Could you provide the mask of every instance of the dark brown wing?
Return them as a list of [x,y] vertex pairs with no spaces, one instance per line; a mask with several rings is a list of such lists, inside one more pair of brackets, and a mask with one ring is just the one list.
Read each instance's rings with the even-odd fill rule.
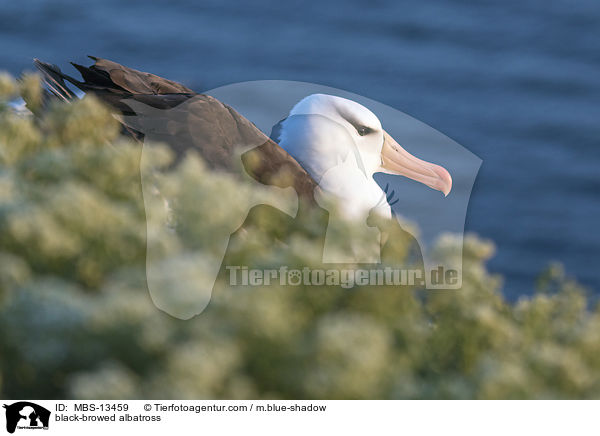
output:
[[90,67],[86,67],[72,63],[79,71],[86,82],[94,83],[99,85],[108,86],[113,85],[133,94],[175,94],[179,93],[192,94],[195,92],[179,83],[172,81],[150,73],[140,71],[130,68],[109,60],[90,56],[96,63]]
[[35,60],[35,65],[41,70],[48,85],[64,84],[64,79],[86,92],[90,92],[126,116],[128,125],[144,135],[168,144],[180,158],[190,149],[197,150],[211,168],[230,170],[236,165],[233,161],[237,149],[244,146],[252,148],[241,155],[243,165],[247,173],[260,183],[284,187],[293,187],[300,197],[312,202],[314,190],[317,184],[295,159],[264,134],[252,123],[229,106],[210,96],[195,93],[184,85],[152,74],[138,71],[108,60],[92,57],[96,64],[89,67],[73,64],[82,75],[83,81],[79,81],[63,73],[54,65]]
[[122,100],[134,96],[141,98],[160,95],[161,99],[154,99],[152,104],[165,109],[176,105],[197,94],[190,89],[179,83],[148,73],[141,72],[102,58],[90,57],[95,60],[94,65],[88,67],[72,63],[82,76],[82,82],[62,72],[58,66],[34,59],[34,64],[42,73],[44,82],[52,93],[63,100],[70,100],[76,97],[66,85],[65,81],[70,83],[86,93],[92,93],[109,105],[120,112],[124,113],[128,112],[128,107],[122,104]]

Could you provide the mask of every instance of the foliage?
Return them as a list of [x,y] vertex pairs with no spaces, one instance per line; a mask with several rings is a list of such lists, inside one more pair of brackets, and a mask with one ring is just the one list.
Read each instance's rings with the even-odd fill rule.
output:
[[[583,290],[554,265],[541,278],[538,292],[511,304],[502,297],[500,277],[489,274],[484,263],[493,255],[493,244],[470,234],[464,242],[464,287],[459,291],[432,291],[365,286],[344,289],[336,287],[298,286],[229,287],[225,278],[220,276],[207,311],[186,322],[168,316],[153,305],[146,286],[146,216],[140,182],[140,145],[119,136],[118,124],[104,107],[91,97],[72,104],[52,104],[43,111],[38,82],[32,76],[18,83],[4,74],[0,79],[0,396],[16,398],[430,398],[600,398],[600,309],[593,309]],[[147,157],[153,165],[164,169],[161,185],[181,201],[198,205],[178,218],[180,229],[163,249],[167,286],[180,287],[179,275],[186,266],[183,260],[203,257],[215,226],[224,225],[229,205],[243,202],[257,190],[229,175],[211,173],[193,153],[176,166],[168,149],[155,145]],[[283,264],[312,264],[318,245],[311,216],[300,226],[268,221],[259,232],[238,235],[231,243],[231,258],[240,264],[262,268]],[[19,91],[39,117],[16,115],[7,102]],[[455,256],[462,242],[448,235],[438,241],[438,256]],[[285,246],[267,246],[281,232],[293,234]],[[145,207],[165,208],[159,201]]]

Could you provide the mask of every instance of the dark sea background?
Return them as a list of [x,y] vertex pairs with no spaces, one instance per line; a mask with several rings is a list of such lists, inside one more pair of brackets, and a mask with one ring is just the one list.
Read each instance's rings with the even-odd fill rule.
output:
[[394,107],[434,127],[483,159],[467,214],[466,229],[493,240],[499,248],[489,267],[505,276],[505,293],[511,300],[532,292],[536,276],[552,261],[564,262],[567,272],[596,293],[600,292],[600,234],[596,229],[600,215],[600,4],[598,0],[558,1],[395,1],[239,2],[176,0],[140,1],[25,0],[0,3],[0,68],[15,74],[32,67],[33,56],[68,68],[69,61],[87,64],[86,55],[97,55],[173,79],[200,91],[240,81],[271,79],[306,81],[351,91]]

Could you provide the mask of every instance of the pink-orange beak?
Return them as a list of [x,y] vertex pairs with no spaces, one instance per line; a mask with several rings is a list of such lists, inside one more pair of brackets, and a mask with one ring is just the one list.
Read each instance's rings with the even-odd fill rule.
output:
[[382,162],[381,171],[390,174],[401,175],[422,183],[433,189],[440,191],[446,196],[450,193],[452,186],[452,179],[448,171],[443,167],[420,159],[414,156],[401,147],[388,133],[384,131],[384,142],[381,154]]

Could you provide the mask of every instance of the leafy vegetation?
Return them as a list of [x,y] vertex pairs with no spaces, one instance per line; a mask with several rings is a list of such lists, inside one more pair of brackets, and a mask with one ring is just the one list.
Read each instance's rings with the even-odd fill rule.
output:
[[[140,145],[119,136],[119,125],[102,105],[91,97],[72,104],[54,104],[43,111],[39,83],[33,75],[18,82],[0,75],[0,396],[11,398],[325,398],[600,398],[600,309],[594,308],[583,290],[554,265],[540,278],[539,291],[512,304],[503,298],[501,278],[490,274],[484,263],[494,254],[493,244],[470,234],[464,241],[464,285],[461,291],[426,291],[416,288],[291,286],[229,287],[225,276],[219,277],[208,309],[188,322],[173,318],[154,307],[146,286],[146,215],[140,183]],[[211,230],[227,221],[227,208],[252,196],[255,189],[226,174],[213,175],[193,153],[176,165],[167,147],[151,147],[148,157],[152,165],[163,168],[161,186],[181,201],[198,205],[179,217],[179,232],[163,247],[156,267],[165,269],[165,285],[176,289],[190,273],[185,259],[202,258],[210,246]],[[310,215],[302,225],[274,222],[262,223],[260,231],[232,239],[230,257],[238,264],[262,268],[283,264],[312,265],[318,245]],[[437,256],[454,256],[462,241],[447,235],[438,242]],[[7,102],[20,93],[37,117],[18,114]],[[267,245],[282,232],[293,234],[286,246]],[[165,208],[159,201],[145,207]]]

